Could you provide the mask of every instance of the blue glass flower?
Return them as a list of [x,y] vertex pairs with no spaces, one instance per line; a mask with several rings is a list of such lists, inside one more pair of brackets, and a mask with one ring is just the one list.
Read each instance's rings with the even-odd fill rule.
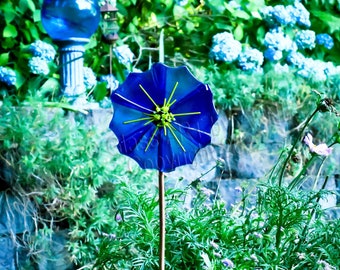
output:
[[192,163],[198,150],[211,142],[210,131],[217,118],[217,114],[212,101],[212,93],[208,85],[203,84],[195,78],[185,66],[172,68],[160,63],[155,63],[149,71],[141,73],[131,72],[124,83],[119,86],[117,90],[112,93],[111,98],[114,110],[110,128],[118,138],[118,148],[121,153],[127,155],[136,160],[142,168],[157,169],[162,172],[170,172],[179,166]]

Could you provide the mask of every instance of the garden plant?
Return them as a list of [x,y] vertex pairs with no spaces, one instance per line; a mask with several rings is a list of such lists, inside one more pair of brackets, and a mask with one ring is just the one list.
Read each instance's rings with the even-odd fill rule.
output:
[[[1,30],[0,60],[0,245],[12,248],[4,257],[0,254],[0,268],[11,269],[242,269],[340,269],[340,237],[339,205],[340,81],[340,2],[320,0],[237,0],[233,1],[213,0],[169,0],[145,1],[131,0],[111,1],[118,7],[117,20],[119,38],[114,45],[106,43],[100,26],[87,45],[84,57],[84,80],[88,102],[99,105],[93,111],[67,101],[60,93],[59,50],[41,25],[41,0],[5,0],[0,3]],[[198,166],[201,151],[208,152]],[[261,157],[271,156],[266,165]]]

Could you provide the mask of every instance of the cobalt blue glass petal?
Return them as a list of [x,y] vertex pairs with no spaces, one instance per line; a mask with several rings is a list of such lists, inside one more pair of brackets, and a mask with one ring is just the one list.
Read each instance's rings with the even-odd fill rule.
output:
[[175,118],[175,124],[179,125],[185,129],[184,134],[189,133],[193,138],[193,140],[198,142],[205,146],[211,141],[210,133],[213,125],[217,121],[218,116],[213,104],[213,100],[212,93],[208,85],[201,84],[198,88],[188,94],[180,100],[174,104],[171,108],[172,113],[176,115],[177,113],[186,112],[200,112],[200,114],[181,116]]
[[164,91],[159,85],[155,85],[152,70],[150,70],[143,73],[130,73],[125,81],[114,93],[120,94],[127,99],[142,106],[150,109],[154,109],[154,105],[151,101],[143,92],[140,86],[144,88],[154,100],[158,104],[163,103],[164,97]]
[[118,103],[114,103],[114,110],[113,117],[110,124],[110,129],[114,132],[117,137],[119,141],[122,141],[124,137],[128,137],[132,134],[133,134],[138,130],[142,128],[147,128],[145,127],[143,122],[137,122],[128,124],[124,124],[125,122],[130,120],[133,119],[137,119],[145,116],[143,113],[138,110],[133,109],[129,107],[121,105]]
[[201,147],[185,137],[180,132],[176,132],[176,135],[180,141],[185,150],[185,153],[172,134],[167,134],[167,136],[163,136],[163,139],[159,151],[159,166],[160,170],[164,172],[168,172],[172,171],[177,167],[183,165],[192,163],[197,152]]
[[212,94],[210,88],[196,79],[186,67],[171,68],[157,62],[149,71],[142,73],[130,73],[126,80],[111,96],[114,112],[110,127],[118,138],[118,148],[121,153],[127,155],[136,160],[142,168],[151,168],[166,172],[170,172],[179,166],[192,163],[198,150],[210,143],[211,139],[210,135],[211,129],[217,118],[217,114],[213,104]]

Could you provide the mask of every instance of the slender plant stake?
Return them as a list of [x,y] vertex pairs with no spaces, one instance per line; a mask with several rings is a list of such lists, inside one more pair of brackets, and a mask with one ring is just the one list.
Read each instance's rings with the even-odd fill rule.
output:
[[160,171],[159,172],[159,210],[160,234],[159,255],[159,262],[160,270],[164,270],[165,268],[165,236],[166,232],[165,227],[165,198],[164,177],[164,173]]
[[198,150],[211,142],[210,131],[217,118],[217,114],[213,104],[212,94],[209,86],[197,80],[185,66],[172,68],[160,63],[156,63],[148,71],[141,73],[130,73],[125,81],[111,96],[114,112],[110,127],[117,137],[118,141],[118,148],[121,153],[130,156],[144,169],[157,169],[159,173],[159,207],[160,235],[159,258],[159,269],[165,270],[165,201],[164,172],[170,172],[179,166],[192,163]]

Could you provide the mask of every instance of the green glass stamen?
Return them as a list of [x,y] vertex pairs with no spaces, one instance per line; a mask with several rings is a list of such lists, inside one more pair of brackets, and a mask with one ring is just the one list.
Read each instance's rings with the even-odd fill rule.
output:
[[158,106],[152,98],[148,93],[143,87],[140,83],[139,86],[141,89],[146,95],[155,106],[157,109],[158,107]]
[[154,120],[149,118],[150,120],[144,123],[144,127],[145,126],[153,122],[154,122]]
[[167,106],[171,106],[170,103],[171,105],[171,100],[175,92],[178,85],[178,82],[176,82],[174,86],[174,88],[173,88],[168,100]]
[[182,116],[193,115],[201,114],[201,112],[186,112],[188,113],[183,113],[173,114],[174,117],[178,116]]
[[147,120],[150,120],[150,117],[143,117],[145,118],[141,118],[130,120],[123,122],[125,124],[133,123]]
[[169,104],[168,103],[168,107],[171,107],[177,100],[176,99],[174,100]]
[[174,137],[177,142],[180,146],[185,153],[186,151],[184,147],[180,141],[175,133],[176,128],[174,127],[170,124],[168,127],[170,131]]
[[184,116],[201,114],[201,112],[197,112],[177,113],[175,114],[171,113],[170,107],[176,102],[176,99],[172,100],[178,85],[177,81],[174,86],[168,99],[164,97],[164,102],[162,106],[161,105],[157,105],[150,95],[148,93],[140,83],[139,86],[145,94],[154,105],[154,109],[152,113],[143,113],[146,117],[139,118],[125,121],[124,124],[137,123],[135,122],[145,121],[144,126],[148,125],[148,124],[152,123],[156,126],[149,140],[145,149],[145,153],[148,150],[157,133],[160,128],[164,128],[164,134],[166,137],[168,132],[167,130],[168,128],[178,144],[185,153],[186,151],[183,145],[176,134],[177,129],[171,124],[175,119],[175,117],[179,117]]
[[147,145],[145,149],[145,153],[146,152],[151,144],[152,140],[153,142],[154,136],[155,136],[157,131],[158,131],[159,127],[157,125]]

